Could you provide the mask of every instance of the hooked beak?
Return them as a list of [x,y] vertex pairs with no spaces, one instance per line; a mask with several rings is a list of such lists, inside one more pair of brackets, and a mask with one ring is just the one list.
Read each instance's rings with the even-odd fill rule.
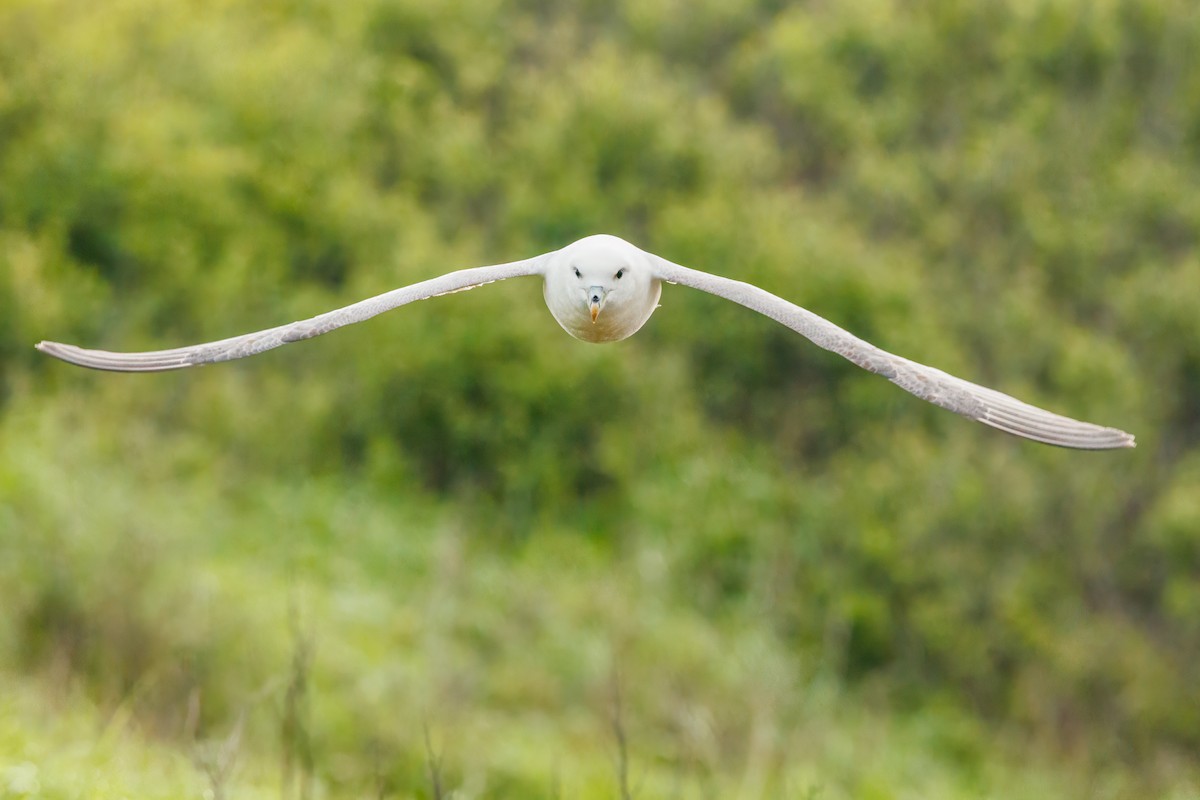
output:
[[588,289],[588,294],[589,308],[593,325],[595,323],[604,304],[607,292],[603,287],[593,286]]

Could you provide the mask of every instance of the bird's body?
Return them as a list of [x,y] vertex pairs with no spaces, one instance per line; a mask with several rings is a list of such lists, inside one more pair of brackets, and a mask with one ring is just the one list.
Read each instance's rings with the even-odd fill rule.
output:
[[557,322],[576,339],[596,343],[620,341],[639,331],[658,306],[663,282],[686,285],[738,303],[771,318],[863,368],[884,376],[908,392],[946,409],[1022,437],[1054,445],[1080,449],[1107,449],[1134,446],[1134,436],[1117,429],[1098,426],[1052,413],[875,347],[819,316],[752,285],[684,267],[642,250],[615,236],[595,234],[558,250],[518,262],[458,271],[392,291],[309,319],[220,341],[169,350],[140,353],[115,353],[50,342],[39,342],[37,349],[73,364],[101,370],[137,372],[170,370],[241,358],[324,333],[414,301],[447,294],[514,277],[541,275],[545,302]]
[[[657,307],[661,294],[661,281],[649,268],[634,268],[644,253],[618,237],[606,235],[594,235],[578,241],[557,252],[558,266],[545,271],[543,293],[547,306],[560,326],[575,338],[592,343],[614,342],[627,338],[639,330]],[[596,298],[597,314],[592,316],[591,305]]]

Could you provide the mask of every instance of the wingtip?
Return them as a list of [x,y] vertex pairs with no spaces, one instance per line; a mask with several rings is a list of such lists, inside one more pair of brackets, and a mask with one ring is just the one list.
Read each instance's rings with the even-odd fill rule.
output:
[[1104,450],[1124,449],[1135,448],[1137,445],[1134,435],[1119,429],[1113,428],[1105,428],[1104,432],[1108,435],[1099,439],[1091,449]]
[[62,354],[68,346],[56,342],[44,340],[35,344],[35,349],[41,352],[54,357],[62,358]]
[[1112,428],[1108,428],[1107,431],[1111,436],[1110,443],[1103,447],[1096,449],[1123,449],[1136,448],[1137,444],[1134,435],[1119,429]]
[[70,353],[79,349],[74,346],[52,341],[42,340],[35,345],[35,349],[47,355],[71,363]]
[[1115,428],[1107,428],[1103,429],[1111,436],[1113,442],[1109,449],[1118,449],[1135,448],[1137,445],[1135,436],[1123,430]]

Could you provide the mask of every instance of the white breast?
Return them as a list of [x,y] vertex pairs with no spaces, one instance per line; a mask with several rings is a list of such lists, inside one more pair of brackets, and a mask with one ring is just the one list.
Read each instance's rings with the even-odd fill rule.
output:
[[661,281],[649,280],[645,286],[631,284],[611,291],[598,318],[593,323],[586,301],[586,292],[582,292],[576,287],[558,284],[548,278],[543,285],[544,298],[551,313],[563,329],[577,339],[594,343],[619,341],[637,332],[645,323],[657,307],[661,294]]

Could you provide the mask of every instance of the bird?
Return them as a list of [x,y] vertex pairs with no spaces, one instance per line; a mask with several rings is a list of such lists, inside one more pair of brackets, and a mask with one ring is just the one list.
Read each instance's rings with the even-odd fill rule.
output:
[[80,367],[121,372],[159,372],[228,361],[255,355],[280,346],[318,336],[412,302],[472,289],[486,284],[519,277],[540,276],[543,280],[543,295],[551,315],[568,334],[584,342],[603,343],[624,340],[640,330],[659,305],[663,284],[686,286],[730,300],[770,318],[866,370],[879,375],[925,401],[1015,436],[1064,448],[1099,450],[1135,447],[1135,437],[1127,432],[1062,416],[878,348],[824,318],[752,284],[681,266],[612,235],[600,234],[585,237],[562,248],[522,260],[455,271],[392,291],[304,320],[230,338],[168,350],[122,353],[84,348],[45,340],[35,345],[39,351]]

